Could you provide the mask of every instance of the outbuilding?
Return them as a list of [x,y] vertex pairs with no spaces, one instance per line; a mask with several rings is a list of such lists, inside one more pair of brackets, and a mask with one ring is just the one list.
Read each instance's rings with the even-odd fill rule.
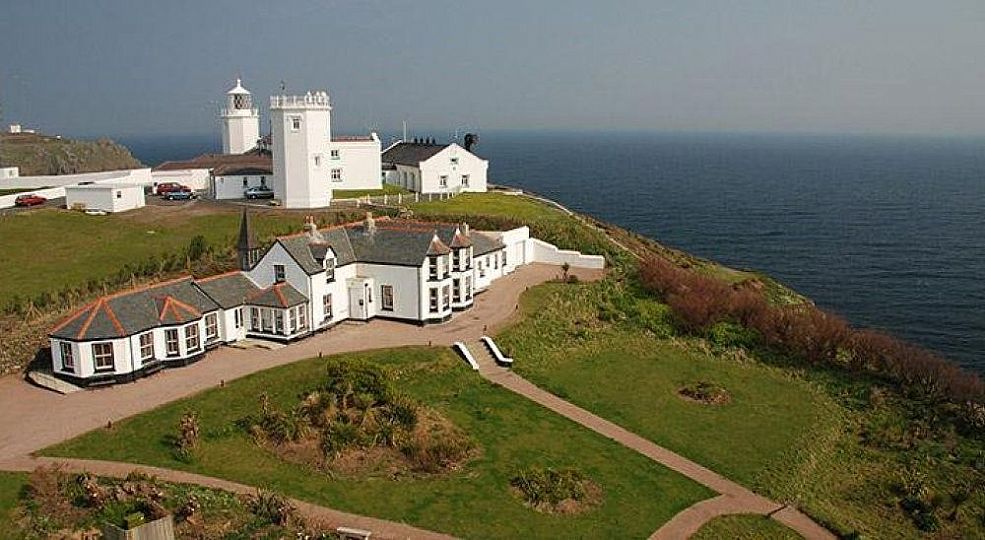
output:
[[70,209],[87,210],[99,210],[112,213],[130,210],[145,206],[144,187],[140,185],[103,183],[96,183],[70,186],[65,186],[66,207]]

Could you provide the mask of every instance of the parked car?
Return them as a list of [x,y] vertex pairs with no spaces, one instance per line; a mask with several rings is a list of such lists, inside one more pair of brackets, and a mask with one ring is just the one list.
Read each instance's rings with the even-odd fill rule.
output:
[[176,182],[164,182],[157,185],[156,189],[158,194],[163,196],[171,192],[176,191],[186,191],[191,192],[191,188]]
[[270,199],[274,198],[274,191],[270,188],[266,186],[255,186],[249,188],[244,191],[245,198],[250,199]]
[[44,204],[47,200],[45,197],[40,196],[36,194],[26,194],[18,196],[15,200],[15,205],[25,207]]
[[169,191],[162,197],[166,200],[191,200],[197,198],[196,194],[186,188],[181,190]]

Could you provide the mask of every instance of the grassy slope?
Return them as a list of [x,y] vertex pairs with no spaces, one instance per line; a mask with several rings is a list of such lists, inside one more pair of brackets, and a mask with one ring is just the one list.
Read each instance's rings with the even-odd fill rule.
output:
[[367,196],[393,195],[401,193],[406,194],[411,192],[399,186],[391,184],[383,184],[382,189],[363,189],[341,190],[333,190],[332,195],[333,199],[357,198]]
[[[331,478],[282,461],[253,445],[233,422],[257,410],[257,395],[267,391],[274,402],[287,406],[297,403],[299,393],[315,384],[324,367],[317,358],[262,372],[215,390],[153,410],[118,424],[112,431],[99,430],[45,451],[54,455],[96,457],[192,470],[256,485],[266,485],[287,494],[342,509],[397,520],[466,537],[499,538],[523,536],[538,537],[645,537],[685,506],[711,495],[708,491],[626,449],[509,392],[485,382],[464,367],[450,351],[442,349],[408,348],[356,355],[397,368],[401,385],[423,402],[441,410],[480,443],[483,455],[462,471],[438,478],[360,479]],[[509,494],[509,478],[521,467],[536,465],[578,468],[603,487],[605,494],[602,506],[584,515],[563,517],[544,515],[529,509]],[[189,409],[199,411],[204,439],[198,460],[189,465],[175,460],[164,440],[174,429],[182,412]]]
[[[43,209],[0,217],[0,235],[5,245],[0,252],[0,271],[5,277],[0,282],[0,303],[4,303],[15,295],[25,298],[34,297],[44,291],[55,292],[67,286],[78,286],[93,278],[99,279],[113,275],[124,265],[141,263],[152,256],[160,256],[184,250],[193,236],[201,233],[214,246],[234,246],[240,215],[233,209],[204,213],[161,212],[164,208],[156,207],[118,215],[88,216],[81,213],[51,209]],[[300,218],[296,215],[263,213],[254,218],[255,229],[261,237],[290,231],[299,228]]]
[[13,513],[17,505],[20,494],[27,482],[27,474],[19,473],[0,472],[0,538],[9,539],[19,537],[18,529],[13,522],[14,517]]
[[803,537],[774,520],[762,516],[741,514],[719,517],[714,519],[700,529],[691,539],[696,540],[716,540],[727,538],[734,540],[795,540]]

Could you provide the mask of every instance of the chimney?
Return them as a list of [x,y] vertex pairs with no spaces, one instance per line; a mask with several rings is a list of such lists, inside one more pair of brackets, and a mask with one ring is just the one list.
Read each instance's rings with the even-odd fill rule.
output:
[[305,222],[303,226],[303,232],[310,234],[317,230],[317,226],[315,223],[313,216],[309,215],[310,216],[305,216]]
[[468,224],[463,222],[460,229],[463,235],[467,237],[470,237],[470,228]]
[[376,229],[375,222],[372,212],[367,212],[364,222],[364,228],[367,233],[371,234],[375,233]]

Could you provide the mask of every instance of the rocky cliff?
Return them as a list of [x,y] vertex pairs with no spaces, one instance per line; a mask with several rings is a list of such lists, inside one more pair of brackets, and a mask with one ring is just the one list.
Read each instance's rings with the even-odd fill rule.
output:
[[76,140],[39,134],[0,134],[0,166],[19,166],[21,176],[67,174],[137,168],[143,167],[140,161],[133,157],[129,150],[125,147],[105,138],[93,141]]

